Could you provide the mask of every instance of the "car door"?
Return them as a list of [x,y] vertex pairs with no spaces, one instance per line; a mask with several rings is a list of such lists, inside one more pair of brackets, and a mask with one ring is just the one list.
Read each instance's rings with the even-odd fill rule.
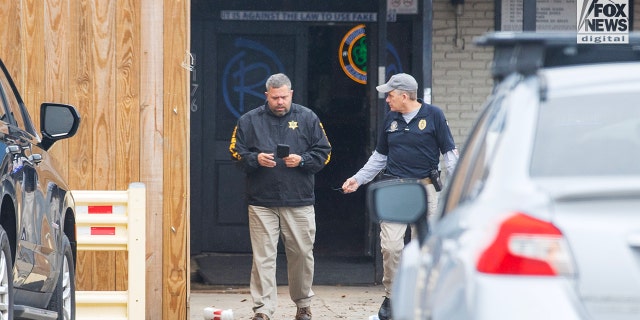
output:
[[[426,302],[425,318],[449,318],[454,314],[458,316],[465,314],[466,308],[462,307],[467,291],[465,278],[468,265],[464,265],[467,260],[459,255],[467,254],[461,247],[465,246],[465,234],[470,228],[467,218],[473,208],[468,205],[481,194],[488,175],[488,168],[500,139],[506,116],[506,109],[503,104],[506,93],[497,92],[478,119],[468,138],[457,166],[443,198],[443,204],[439,216],[432,218],[432,232],[427,241],[424,251],[431,255],[432,264],[426,266],[425,271],[426,284],[421,300]],[[473,314],[466,314],[466,318],[472,318]]]

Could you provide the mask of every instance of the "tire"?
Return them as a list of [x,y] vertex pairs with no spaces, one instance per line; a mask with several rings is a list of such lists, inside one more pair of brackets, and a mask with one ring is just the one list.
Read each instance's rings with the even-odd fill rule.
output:
[[61,272],[54,292],[51,298],[51,300],[47,309],[49,310],[58,312],[58,320],[75,320],[75,264],[73,259],[73,255],[70,243],[66,235],[63,235],[63,262],[60,271]]
[[0,226],[0,319],[7,320],[13,319],[14,296],[13,283],[13,268],[11,252],[8,237],[3,227]]

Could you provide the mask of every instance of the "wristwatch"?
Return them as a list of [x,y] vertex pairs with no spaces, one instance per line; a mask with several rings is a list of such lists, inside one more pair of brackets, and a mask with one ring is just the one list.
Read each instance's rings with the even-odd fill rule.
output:
[[304,165],[304,159],[302,156],[301,159],[299,163],[299,167],[303,167]]

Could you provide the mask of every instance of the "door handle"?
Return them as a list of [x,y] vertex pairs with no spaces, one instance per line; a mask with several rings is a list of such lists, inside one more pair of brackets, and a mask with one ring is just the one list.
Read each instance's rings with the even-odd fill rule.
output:
[[635,247],[640,247],[640,233],[635,233],[633,234],[629,234],[631,235],[627,236],[627,241],[630,246]]

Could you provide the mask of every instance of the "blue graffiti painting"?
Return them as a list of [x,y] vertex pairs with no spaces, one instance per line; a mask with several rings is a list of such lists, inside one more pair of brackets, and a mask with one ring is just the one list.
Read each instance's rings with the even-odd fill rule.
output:
[[[241,38],[236,38],[234,45],[239,51],[227,62],[222,75],[222,94],[226,108],[238,119],[245,111],[245,97],[252,96],[260,99],[264,99],[264,84],[269,76],[274,73],[285,72],[283,64],[275,53],[265,46],[258,42]],[[247,74],[252,74],[251,80],[247,79]],[[232,97],[237,101],[235,106]],[[258,56],[260,60],[256,60],[254,56]],[[259,56],[254,54],[259,52]],[[253,57],[248,60],[248,56]],[[261,76],[256,78],[256,74]]]
[[[387,51],[393,58],[393,62],[389,62],[386,68],[386,79],[388,79],[393,75],[395,74],[404,72],[402,66],[401,60],[397,51],[395,47],[389,42],[387,42]],[[389,61],[389,59],[386,60]]]

